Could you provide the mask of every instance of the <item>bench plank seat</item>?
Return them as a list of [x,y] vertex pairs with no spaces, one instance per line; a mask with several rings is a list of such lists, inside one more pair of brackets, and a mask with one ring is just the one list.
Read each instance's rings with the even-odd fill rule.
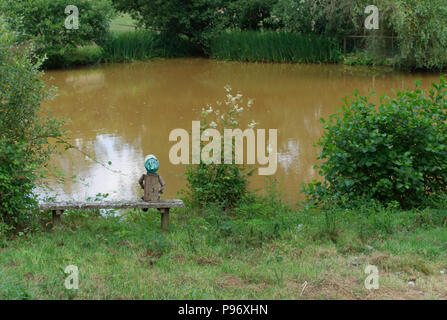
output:
[[75,210],[86,209],[92,210],[95,209],[122,209],[137,208],[141,209],[150,208],[177,208],[184,207],[183,201],[179,199],[174,199],[170,200],[159,200],[156,202],[147,202],[140,200],[118,201],[96,201],[94,202],[78,201],[42,202],[43,203],[39,203],[39,210],[70,210],[77,209]]
[[184,207],[183,201],[179,199],[171,199],[169,200],[160,200],[149,202],[138,200],[110,201],[97,201],[93,202],[83,201],[70,201],[48,202],[41,202],[38,206],[40,210],[51,210],[53,213],[53,225],[61,225],[61,215],[66,210],[81,210],[110,209],[128,209],[132,208],[143,209],[155,208],[160,210],[161,216],[161,226],[163,230],[167,229],[169,218],[169,209]]

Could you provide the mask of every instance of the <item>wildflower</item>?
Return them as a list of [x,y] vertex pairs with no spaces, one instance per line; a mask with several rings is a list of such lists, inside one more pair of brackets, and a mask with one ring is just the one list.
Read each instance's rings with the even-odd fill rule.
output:
[[208,113],[209,113],[213,112],[213,109],[211,105],[207,105],[209,106],[209,109],[205,111]]
[[258,123],[256,121],[252,120],[248,125],[248,128],[253,129]]
[[240,107],[240,109],[238,104],[234,105],[234,107],[235,111],[239,113],[243,111],[244,109],[244,107]]

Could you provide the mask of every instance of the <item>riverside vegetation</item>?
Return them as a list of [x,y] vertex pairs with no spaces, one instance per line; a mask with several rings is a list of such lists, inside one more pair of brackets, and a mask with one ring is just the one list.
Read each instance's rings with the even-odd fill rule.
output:
[[[249,175],[244,174],[240,165],[229,165],[230,174],[218,166],[195,165],[189,168],[186,174],[190,184],[185,195],[186,208],[174,209],[168,232],[160,231],[158,212],[134,210],[124,212],[66,211],[61,228],[51,226],[51,213],[32,211],[32,202],[1,202],[0,297],[4,299],[184,299],[384,299],[409,298],[446,299],[447,212],[442,188],[433,189],[435,194],[426,194],[417,186],[423,181],[412,180],[409,189],[395,185],[396,190],[413,190],[406,196],[416,201],[400,204],[400,192],[392,192],[385,198],[379,193],[360,193],[350,199],[350,176],[334,190],[321,188],[318,201],[308,200],[293,208],[283,201],[275,180],[267,181],[264,194],[252,194],[247,187]],[[432,134],[420,135],[433,116],[442,118],[446,86],[443,80],[429,94],[419,90],[402,94],[374,116],[374,108],[366,103],[364,97],[357,97],[351,108],[344,108],[347,113],[359,108],[363,111],[327,126],[327,133],[322,139],[322,157],[329,156],[328,168],[336,167],[340,156],[362,156],[374,151],[369,147],[401,143],[398,136],[381,126],[382,121],[400,121],[407,124],[407,134],[414,138],[408,154],[402,154],[405,170],[418,170],[424,176],[433,171],[431,167],[419,167],[412,156],[424,157],[437,152],[441,166],[445,164],[443,158],[444,148],[431,149]],[[13,181],[18,167],[29,183],[21,195],[34,199],[32,188],[37,168],[29,161],[18,163],[1,158],[2,195],[15,190],[16,186],[3,182]],[[363,123],[376,126],[376,130],[359,130],[364,135],[369,135],[368,151],[359,143],[344,144],[336,139],[353,125]],[[67,265],[77,265],[80,271],[79,290],[64,289],[65,275],[63,271]],[[379,290],[366,290],[364,284],[367,275],[364,271],[367,265],[375,265],[379,270]],[[240,127],[237,103],[222,104],[220,114]],[[385,162],[374,161],[377,171],[386,170],[394,154],[391,149],[384,156]],[[23,54],[27,51],[12,50],[12,45],[2,45],[0,57]],[[22,68],[22,64],[14,64],[15,59],[5,59],[2,66],[10,68]],[[360,182],[369,176],[367,163],[358,171]],[[220,182],[237,186],[237,194],[231,194],[232,188],[218,188]],[[212,127],[208,112],[203,111],[203,125]],[[27,96],[19,95],[15,103],[21,106],[27,102]],[[2,41],[13,41],[11,34],[5,31]],[[414,111],[396,115],[396,107]],[[36,70],[25,55],[24,66]],[[21,151],[8,153],[21,159]],[[424,100],[428,110],[418,106]],[[427,201],[418,203],[419,197],[426,197]],[[2,111],[8,105],[2,98]],[[446,138],[441,126],[439,134]],[[335,145],[328,143],[333,136]],[[208,197],[200,198],[205,190]],[[16,81],[28,81],[22,77]],[[39,74],[30,73],[33,78]]]
[[[0,0],[0,15],[22,34],[22,39],[38,42],[37,51],[48,56],[45,66],[54,68],[105,62],[118,62],[158,57],[203,56],[228,60],[268,62],[331,63],[345,62],[349,64],[388,65],[407,70],[444,70],[447,65],[446,44],[447,12],[444,0],[434,0],[427,3],[414,0],[376,0],[374,4],[379,8],[380,30],[366,30],[363,25],[367,16],[364,11],[371,1],[337,0],[202,0],[185,2],[153,0],[142,3],[131,0],[64,1],[38,0],[17,1],[11,0]],[[64,9],[68,4],[78,6],[82,13],[80,18],[82,26],[80,30],[67,30],[63,27],[65,18]],[[366,36],[343,46],[344,37],[353,35]],[[385,37],[393,37],[392,51]]]
[[[51,212],[39,212],[35,209],[36,197],[32,190],[48,172],[48,158],[54,151],[54,141],[64,144],[61,122],[48,115],[41,116],[40,103],[51,96],[52,91],[44,86],[39,69],[43,62],[35,53],[40,49],[24,41],[24,33],[15,32],[0,20],[0,149],[0,299],[117,299],[122,298],[185,299],[301,299],[320,298],[385,299],[408,298],[445,299],[447,283],[447,216],[444,178],[446,165],[445,126],[447,85],[443,79],[428,92],[419,89],[404,91],[391,98],[385,97],[377,108],[365,97],[354,95],[352,101],[346,100],[340,114],[323,123],[325,130],[319,145],[322,181],[302,186],[310,198],[294,208],[283,201],[275,180],[267,181],[263,194],[254,194],[248,190],[249,169],[234,164],[222,171],[223,166],[203,165],[191,166],[185,174],[189,184],[184,196],[187,207],[174,210],[168,232],[160,231],[158,213],[154,211],[100,212],[66,211],[61,228],[51,226]],[[79,290],[69,290],[64,287],[64,268],[69,265],[78,265],[80,273]],[[379,271],[379,290],[367,290],[364,285],[366,265],[376,265]],[[239,122],[236,104],[223,104],[220,114]],[[196,39],[195,48],[204,40],[196,32],[189,35],[175,35],[185,39]],[[207,198],[199,197],[205,190]]]

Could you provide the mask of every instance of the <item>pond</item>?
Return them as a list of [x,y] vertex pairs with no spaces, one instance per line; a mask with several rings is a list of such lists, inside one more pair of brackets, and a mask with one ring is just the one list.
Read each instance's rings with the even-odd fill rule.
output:
[[[408,88],[413,88],[415,80],[421,80],[424,88],[428,88],[431,83],[439,80],[439,74],[400,73],[387,68],[376,69],[338,65],[260,64],[252,63],[224,62],[205,59],[170,59],[123,64],[114,64],[71,70],[48,71],[45,77],[50,85],[58,86],[58,96],[53,101],[46,103],[57,117],[65,117],[71,121],[65,126],[70,132],[73,144],[83,152],[73,149],[52,158],[52,163],[63,172],[66,178],[63,184],[54,179],[49,183],[58,199],[84,200],[99,193],[108,193],[110,199],[131,199],[142,195],[137,180],[144,171],[143,162],[146,154],[155,154],[160,160],[160,172],[167,184],[165,198],[174,198],[181,189],[185,187],[184,165],[173,165],[169,159],[169,150],[175,143],[169,141],[169,134],[173,129],[182,128],[189,131],[193,120],[199,120],[202,107],[225,99],[224,87],[229,84],[234,90],[255,101],[246,117],[259,123],[257,128],[278,129],[278,169],[271,178],[276,178],[286,200],[292,204],[303,198],[299,191],[301,183],[318,178],[318,172],[313,168],[316,162],[314,143],[320,138],[322,131],[319,119],[333,114],[342,103],[342,98],[357,89],[364,95],[373,90],[378,95]],[[263,193],[266,177],[255,174],[250,181],[250,189]],[[98,161],[93,161],[86,154]]]

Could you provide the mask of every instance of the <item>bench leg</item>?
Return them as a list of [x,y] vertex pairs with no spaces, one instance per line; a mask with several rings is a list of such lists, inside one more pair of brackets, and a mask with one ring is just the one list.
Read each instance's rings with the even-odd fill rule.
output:
[[53,226],[60,226],[61,224],[61,216],[63,212],[63,210],[53,210],[52,213],[53,222]]
[[169,222],[169,208],[162,208],[161,210],[160,208],[161,216],[161,228],[162,230],[166,230],[168,226]]

